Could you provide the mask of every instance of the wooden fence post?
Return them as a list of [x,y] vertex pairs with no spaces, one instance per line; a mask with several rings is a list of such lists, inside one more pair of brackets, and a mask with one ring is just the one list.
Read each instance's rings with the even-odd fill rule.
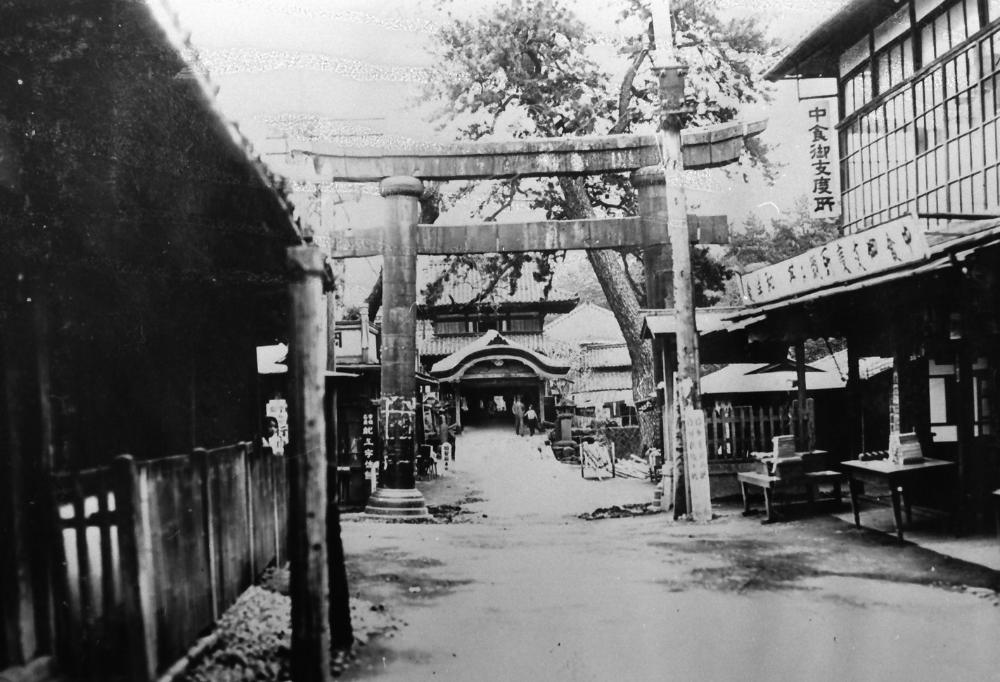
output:
[[80,623],[82,631],[80,637],[81,648],[79,661],[87,671],[93,671],[96,663],[94,659],[93,640],[96,629],[96,618],[94,600],[94,589],[91,579],[90,555],[87,543],[87,528],[85,498],[83,487],[79,474],[74,474],[72,488],[73,523],[77,565],[79,573],[79,581]]
[[287,490],[288,480],[285,461],[283,457],[279,459],[274,453],[265,456],[271,472],[271,481],[270,488],[271,492],[273,523],[273,534],[275,558],[275,564],[279,569],[284,563],[286,558],[283,554],[281,542],[283,534],[287,538],[287,525],[281,522],[284,517],[282,511],[284,503],[282,497]]
[[152,558],[150,543],[136,464],[131,455],[122,455],[115,458],[113,465],[114,486],[118,524],[118,533],[124,609],[128,644],[130,679],[140,682],[155,682],[158,664]]
[[219,578],[217,558],[217,541],[215,527],[214,510],[215,506],[212,493],[211,468],[207,450],[203,448],[195,448],[192,453],[192,459],[198,473],[200,481],[200,490],[203,513],[205,551],[206,555],[209,580],[209,595],[211,602],[211,612],[213,621],[217,620],[220,615],[219,610]]
[[255,562],[255,522],[253,498],[254,479],[251,464],[250,443],[246,442],[242,444],[242,463],[245,471],[244,478],[245,483],[244,490],[247,524],[247,542],[250,570],[251,583],[256,582],[258,568]]

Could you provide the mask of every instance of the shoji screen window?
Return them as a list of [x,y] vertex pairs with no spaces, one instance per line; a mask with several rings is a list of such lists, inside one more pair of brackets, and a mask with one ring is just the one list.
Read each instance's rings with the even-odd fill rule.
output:
[[1000,28],[995,30],[980,41],[980,54],[983,76],[980,89],[982,109],[982,142],[984,171],[983,176],[983,205],[988,213],[1000,212],[1000,153],[1000,122],[997,117],[1000,110]]
[[916,169],[912,151],[914,143],[913,109],[909,91],[905,89],[881,103],[869,112],[858,117],[841,131],[842,161],[841,165],[845,220],[845,232],[851,233],[880,224],[913,210],[915,205]]
[[983,113],[980,86],[979,45],[972,45],[931,71],[915,85],[915,97],[918,110],[923,112],[917,120],[918,184],[920,191],[917,208],[920,213],[974,214],[986,211],[984,164]]
[[840,70],[843,114],[847,116],[856,111],[870,101],[873,95],[869,40],[867,36],[841,54],[839,66]]
[[946,5],[929,20],[924,23],[921,30],[921,42],[922,64],[927,65],[959,45],[980,28],[980,21],[978,7],[978,0],[956,0]]
[[912,76],[914,71],[912,41],[909,37],[889,47],[876,56],[879,92],[886,92]]

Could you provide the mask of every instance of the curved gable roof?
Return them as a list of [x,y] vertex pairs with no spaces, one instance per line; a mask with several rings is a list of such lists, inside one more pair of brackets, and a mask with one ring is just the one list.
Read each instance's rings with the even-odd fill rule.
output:
[[569,364],[563,361],[551,358],[533,350],[512,342],[495,330],[491,330],[452,354],[435,363],[430,370],[431,375],[442,381],[457,381],[473,366],[489,361],[500,360],[504,361],[511,360],[526,365],[540,377],[548,379],[556,379],[565,376],[570,368]]

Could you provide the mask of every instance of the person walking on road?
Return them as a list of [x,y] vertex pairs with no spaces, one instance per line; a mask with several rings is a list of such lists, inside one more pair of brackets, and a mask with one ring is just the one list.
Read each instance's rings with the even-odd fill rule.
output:
[[532,405],[529,404],[524,416],[526,425],[529,431],[529,436],[534,436],[535,432],[538,428],[538,417]]
[[515,398],[511,408],[511,412],[514,418],[514,428],[515,432],[518,436],[522,435],[523,427],[524,406],[519,395]]

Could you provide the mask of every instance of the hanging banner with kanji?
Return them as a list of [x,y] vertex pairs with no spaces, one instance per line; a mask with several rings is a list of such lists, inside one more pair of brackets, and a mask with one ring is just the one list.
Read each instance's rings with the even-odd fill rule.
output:
[[796,256],[740,276],[739,280],[743,300],[748,304],[772,301],[891,270],[924,258],[928,249],[923,227],[914,217],[908,215],[876,227],[839,238],[825,245],[816,247]]
[[806,127],[807,139],[809,193],[811,214],[817,218],[832,218],[840,215],[840,196],[838,139],[835,127],[837,108],[834,100],[818,99],[811,99],[799,104],[803,111],[802,119]]
[[411,441],[414,437],[414,428],[416,409],[416,399],[408,399],[398,396],[382,396],[381,401],[381,433],[384,443],[403,441]]

